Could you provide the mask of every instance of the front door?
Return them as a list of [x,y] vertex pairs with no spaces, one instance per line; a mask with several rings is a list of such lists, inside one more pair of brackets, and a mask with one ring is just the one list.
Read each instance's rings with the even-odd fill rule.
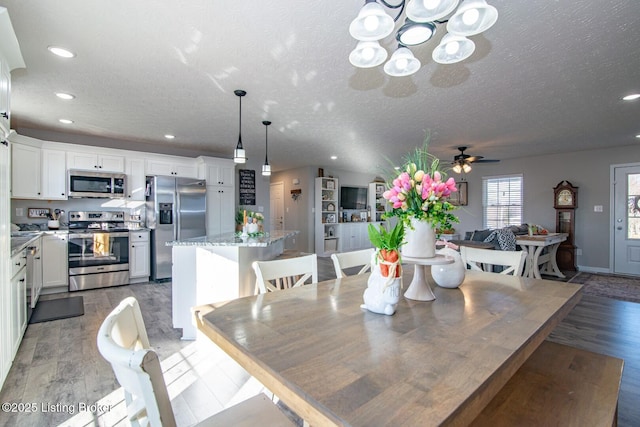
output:
[[284,182],[279,182],[270,184],[270,231],[284,230]]
[[640,275],[640,164],[634,165],[614,166],[614,210],[613,215],[614,237],[613,260],[615,274]]

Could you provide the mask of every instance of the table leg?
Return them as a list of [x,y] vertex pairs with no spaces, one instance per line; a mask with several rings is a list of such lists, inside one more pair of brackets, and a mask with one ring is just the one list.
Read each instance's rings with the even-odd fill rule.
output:
[[436,299],[435,295],[434,295],[427,276],[426,267],[421,265],[415,264],[414,267],[414,273],[412,281],[404,295],[406,298],[419,301],[432,301]]
[[557,264],[556,254],[560,243],[556,243],[548,247],[549,257],[549,261],[546,263],[543,271],[545,274],[554,275],[560,278],[564,278],[566,277],[560,270]]

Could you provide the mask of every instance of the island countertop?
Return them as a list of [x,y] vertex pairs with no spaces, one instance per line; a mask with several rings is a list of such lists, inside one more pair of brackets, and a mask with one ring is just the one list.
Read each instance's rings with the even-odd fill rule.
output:
[[242,238],[234,233],[227,233],[219,235],[209,236],[204,236],[167,242],[166,246],[225,246],[248,247],[267,247],[299,233],[299,230],[283,230],[270,232],[258,237],[248,237]]

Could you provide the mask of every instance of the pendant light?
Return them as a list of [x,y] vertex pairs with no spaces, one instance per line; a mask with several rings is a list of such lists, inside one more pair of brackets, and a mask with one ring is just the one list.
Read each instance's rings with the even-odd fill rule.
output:
[[269,121],[262,121],[262,124],[265,125],[265,162],[263,166],[262,167],[262,175],[265,176],[270,176],[271,174],[271,168],[268,162],[268,140],[267,136],[268,130],[268,126],[272,123]]
[[246,92],[243,90],[234,90],[235,95],[239,97],[239,138],[236,147],[234,151],[234,157],[233,159],[235,163],[239,163],[241,164],[246,163],[247,158],[246,157],[246,153],[244,149],[242,144],[241,133],[241,119],[242,115],[241,110],[241,103],[242,97],[246,95]]

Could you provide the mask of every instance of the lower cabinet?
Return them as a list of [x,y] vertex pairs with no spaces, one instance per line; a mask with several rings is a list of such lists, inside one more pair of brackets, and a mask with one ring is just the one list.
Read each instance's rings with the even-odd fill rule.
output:
[[149,231],[146,230],[129,231],[129,240],[130,244],[129,253],[129,271],[130,283],[145,282],[149,280],[150,272],[150,248]]
[[43,235],[41,247],[43,288],[64,287],[68,286],[68,235],[65,233],[56,233]]
[[356,222],[352,223],[339,223],[340,233],[340,252],[346,252],[369,248],[373,247],[368,236],[368,224],[374,224],[374,226],[379,227],[379,223],[360,222]]
[[10,360],[13,360],[20,344],[23,335],[27,325],[27,308],[26,285],[26,276],[27,272],[26,265],[26,251],[23,251],[12,258],[12,271],[13,275],[10,284],[9,306],[10,332]]

